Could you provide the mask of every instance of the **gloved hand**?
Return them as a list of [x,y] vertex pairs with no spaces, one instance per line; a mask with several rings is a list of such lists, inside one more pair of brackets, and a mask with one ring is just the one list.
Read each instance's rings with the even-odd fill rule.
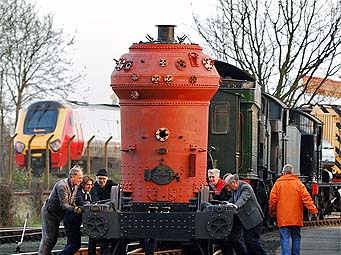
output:
[[231,203],[231,204],[234,208],[235,209],[237,210],[238,208],[239,207],[235,204]]
[[274,209],[270,209],[269,214],[271,219],[277,220],[276,219],[276,210]]
[[79,214],[83,213],[84,209],[83,207],[79,206],[75,206],[74,208],[74,212],[77,214]]

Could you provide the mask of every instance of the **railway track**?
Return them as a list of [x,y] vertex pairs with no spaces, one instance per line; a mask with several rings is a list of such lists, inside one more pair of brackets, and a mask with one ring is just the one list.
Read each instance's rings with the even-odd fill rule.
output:
[[[0,244],[11,243],[17,243],[20,241],[22,234],[22,228],[13,228],[9,229],[0,229]],[[337,218],[312,221],[304,221],[304,227],[309,227],[341,226],[341,217]],[[39,241],[41,238],[41,228],[28,228],[25,232],[24,238],[24,242],[27,241]],[[182,248],[172,249],[162,250],[154,252],[154,255],[182,255],[183,253]],[[126,254],[133,255],[140,255],[145,254],[141,248],[137,248],[130,251]],[[87,255],[87,249],[82,247],[76,255]],[[36,255],[38,252],[29,252],[25,253],[14,253],[20,255]],[[275,226],[272,226],[263,230],[269,232],[273,231],[277,229]],[[60,237],[65,237],[65,233],[63,228],[60,228]],[[220,250],[216,250],[214,255],[222,254]],[[58,254],[59,250],[55,250],[52,254]]]
[[338,218],[328,219],[312,221],[304,221],[304,227],[308,227],[323,226],[341,226],[341,217]]
[[[155,250],[154,255],[182,255],[182,249],[172,249],[170,250],[156,251]],[[140,248],[135,250],[134,250],[127,253],[127,255],[145,255],[145,253],[142,248]]]
[[[0,231],[0,244],[17,243],[21,241],[22,236],[23,232],[23,228],[1,228]],[[24,241],[40,241],[42,233],[42,232],[41,228],[26,228],[24,233],[23,240]],[[61,227],[59,230],[59,237],[65,237],[65,233],[64,228]]]

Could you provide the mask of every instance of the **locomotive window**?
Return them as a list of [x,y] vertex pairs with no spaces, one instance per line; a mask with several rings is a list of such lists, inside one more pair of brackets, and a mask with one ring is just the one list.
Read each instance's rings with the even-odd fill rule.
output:
[[213,113],[212,111],[211,130],[212,134],[227,134],[229,130],[230,112],[230,108],[229,104],[225,103],[218,103],[214,105],[213,105],[212,109]]
[[300,126],[302,130],[303,131],[308,134],[314,134],[314,125],[313,121],[309,120],[309,119],[303,116],[301,116],[300,121]]
[[28,111],[26,117],[25,116],[24,129],[24,134],[45,133],[49,133],[54,131],[56,127],[56,125],[58,114],[58,110],[56,109],[45,109],[43,110],[34,110]]
[[314,134],[314,125],[313,121],[309,120],[307,117],[300,115],[296,115],[296,125],[298,125],[299,130],[305,134],[310,134],[308,135]]
[[282,109],[280,105],[274,102],[270,102],[269,112],[269,116],[270,120],[281,120],[281,117]]

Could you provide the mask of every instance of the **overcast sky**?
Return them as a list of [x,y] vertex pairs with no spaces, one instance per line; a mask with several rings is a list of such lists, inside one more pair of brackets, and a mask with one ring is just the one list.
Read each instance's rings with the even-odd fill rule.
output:
[[129,51],[129,47],[135,42],[146,41],[147,34],[157,39],[157,29],[154,25],[165,24],[169,24],[176,25],[175,36],[187,35],[192,42],[198,43],[199,38],[192,28],[194,24],[192,16],[192,10],[204,17],[213,13],[214,9],[213,5],[215,1],[201,0],[173,0],[169,1],[157,0],[120,0],[28,0],[35,3],[39,12],[43,14],[52,13],[55,19],[55,24],[57,28],[63,28],[66,34],[76,35],[77,47],[76,55],[74,57],[74,62],[78,71],[83,71],[87,75],[78,87],[78,91],[84,91],[80,94],[72,95],[68,99],[83,101],[87,101],[93,103],[111,103],[111,97],[112,91],[110,86],[110,76],[115,66],[113,59],[118,59],[123,54]]

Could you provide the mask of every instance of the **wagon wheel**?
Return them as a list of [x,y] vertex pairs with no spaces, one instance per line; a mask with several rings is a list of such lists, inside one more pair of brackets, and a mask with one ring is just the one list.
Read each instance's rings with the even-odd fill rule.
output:
[[208,232],[212,238],[218,239],[227,238],[226,233],[230,233],[232,226],[232,225],[226,218],[217,216],[219,217],[217,217],[213,218],[208,224],[207,228]]
[[91,237],[97,237],[95,238],[102,237],[107,233],[108,229],[108,228],[107,224],[103,218],[97,215],[93,215],[95,216],[92,216],[85,221],[84,222],[84,227],[87,231],[87,232],[91,233]]

